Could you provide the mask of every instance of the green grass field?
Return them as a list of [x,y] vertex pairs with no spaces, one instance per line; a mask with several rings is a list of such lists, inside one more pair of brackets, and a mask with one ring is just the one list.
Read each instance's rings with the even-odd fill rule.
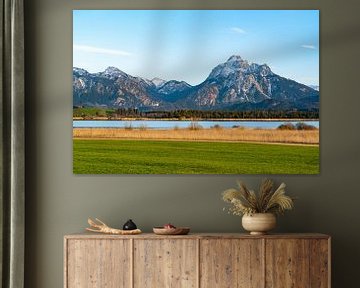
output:
[[78,174],[319,174],[319,147],[311,146],[241,143],[215,142],[155,141],[139,140],[83,140],[73,139],[73,173]]

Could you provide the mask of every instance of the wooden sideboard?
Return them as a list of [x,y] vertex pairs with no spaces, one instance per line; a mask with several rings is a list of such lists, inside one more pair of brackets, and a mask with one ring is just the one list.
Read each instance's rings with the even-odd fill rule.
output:
[[171,288],[175,287],[188,288],[288,288],[327,288],[331,286],[330,263],[330,237],[322,234],[274,234],[262,236],[252,236],[245,234],[192,234],[184,236],[160,236],[153,234],[144,234],[133,236],[121,236],[90,234],[65,235],[64,244],[64,288]]

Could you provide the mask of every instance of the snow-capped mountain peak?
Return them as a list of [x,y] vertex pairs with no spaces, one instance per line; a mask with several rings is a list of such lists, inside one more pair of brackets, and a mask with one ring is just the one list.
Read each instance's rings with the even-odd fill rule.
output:
[[242,59],[242,57],[238,55],[233,55],[225,62],[215,67],[210,74],[207,79],[227,78],[231,75],[245,74],[255,73],[261,76],[268,76],[273,74],[269,66],[265,64],[260,65],[255,63],[250,63],[246,60]]
[[79,75],[80,76],[88,75],[90,73],[86,70],[81,68],[74,67],[73,69],[73,73],[75,73]]
[[108,69],[107,67],[103,73],[104,75],[112,77],[116,77],[127,76],[127,74],[119,69],[115,67],[109,66]]
[[228,62],[239,61],[243,61],[242,57],[239,55],[233,55],[226,61]]
[[156,87],[160,87],[161,86],[165,83],[167,82],[167,81],[157,77],[153,78],[151,81]]
[[216,66],[202,83],[192,86],[185,82],[173,80],[167,81],[156,77],[151,80],[139,77],[134,77],[114,67],[108,67],[104,72],[90,73],[83,69],[77,68],[73,69],[74,105],[104,105],[108,107],[121,107],[125,108],[140,107],[144,109],[186,109],[268,109],[282,109],[287,110],[300,109],[304,110],[319,109],[319,92],[309,87],[273,73],[268,65],[262,64],[250,63],[238,55],[232,55],[227,61]]
[[240,72],[245,72],[249,69],[250,65],[249,65],[248,61],[242,59],[241,56],[237,55],[233,55],[225,62],[221,64],[220,64],[214,68],[208,77],[208,79],[213,79],[221,77],[221,78],[225,78],[229,77],[229,75]]
[[159,86],[157,91],[164,94],[170,94],[176,92],[180,92],[185,90],[191,87],[191,85],[184,81],[181,81],[171,80],[164,83],[160,86]]

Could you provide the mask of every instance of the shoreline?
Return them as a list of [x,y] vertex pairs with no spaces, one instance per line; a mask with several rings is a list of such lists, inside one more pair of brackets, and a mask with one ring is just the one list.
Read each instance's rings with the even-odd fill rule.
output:
[[215,121],[223,122],[227,121],[238,122],[270,122],[274,121],[285,122],[303,122],[316,121],[320,121],[320,119],[314,119],[308,118],[310,119],[296,118],[240,118],[242,119],[234,118],[226,118],[216,119],[212,118],[196,119],[189,119],[167,118],[163,118],[159,119],[155,118],[141,118],[143,117],[135,118],[117,118],[109,119],[106,117],[94,117],[90,119],[84,119],[81,117],[73,117],[73,121],[174,121],[178,122],[187,121],[192,122]]

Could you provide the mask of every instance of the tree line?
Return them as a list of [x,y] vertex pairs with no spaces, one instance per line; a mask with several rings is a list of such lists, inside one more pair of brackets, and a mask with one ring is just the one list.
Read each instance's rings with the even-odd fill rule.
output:
[[144,111],[134,108],[124,108],[114,109],[74,107],[73,112],[74,117],[90,118],[99,117],[105,117],[109,119],[134,118],[165,119],[177,119],[181,120],[188,119],[281,119],[319,119],[319,111],[317,110],[312,111],[290,110],[283,111],[279,110],[258,110],[236,111],[199,110],[193,110],[183,109],[168,111]]

